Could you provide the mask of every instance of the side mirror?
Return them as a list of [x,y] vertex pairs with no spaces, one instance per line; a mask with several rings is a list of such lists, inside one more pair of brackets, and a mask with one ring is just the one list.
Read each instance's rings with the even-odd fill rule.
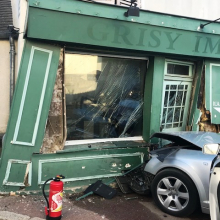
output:
[[218,144],[207,144],[205,145],[204,145],[203,149],[203,153],[206,154],[213,155],[217,155],[218,154],[220,149],[220,145]]

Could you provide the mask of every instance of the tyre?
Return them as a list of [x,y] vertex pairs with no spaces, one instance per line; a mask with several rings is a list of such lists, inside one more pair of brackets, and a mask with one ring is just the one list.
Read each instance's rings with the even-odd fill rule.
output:
[[174,169],[165,169],[157,174],[153,180],[151,186],[152,195],[155,203],[161,210],[171,215],[180,217],[184,217],[189,215],[193,213],[197,207],[199,203],[198,195],[197,190],[194,184],[190,178],[184,173],[178,170]]

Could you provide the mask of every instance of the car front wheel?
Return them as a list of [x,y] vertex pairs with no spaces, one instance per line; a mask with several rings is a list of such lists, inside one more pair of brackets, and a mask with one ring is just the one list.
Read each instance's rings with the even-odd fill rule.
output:
[[153,198],[155,202],[161,210],[171,215],[182,217],[187,216],[194,212],[198,204],[198,197],[197,190],[194,184],[190,178],[184,173],[178,170],[174,169],[167,169],[158,173],[155,177],[152,183],[151,188]]

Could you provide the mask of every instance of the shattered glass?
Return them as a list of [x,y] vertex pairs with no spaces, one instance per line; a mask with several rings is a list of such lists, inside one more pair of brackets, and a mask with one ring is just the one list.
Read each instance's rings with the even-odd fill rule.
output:
[[167,91],[165,91],[164,103],[164,107],[165,105],[167,108],[167,104],[169,92]]
[[140,60],[126,59],[103,57],[90,55],[66,54],[65,59],[65,82],[66,104],[67,136],[67,140],[95,139],[96,138],[113,138],[138,136],[142,135],[143,95],[143,78],[146,71],[146,60]]
[[173,122],[179,122],[180,116],[180,114],[181,108],[177,107],[179,108],[175,108],[175,110]]
[[167,112],[167,108],[164,108],[163,110],[162,123],[163,125],[165,123]]
[[176,106],[181,106],[182,103],[183,91],[179,91],[177,92],[176,101]]
[[176,95],[176,91],[170,91],[169,100],[169,104],[168,102],[169,106],[174,106],[175,102]]
[[172,123],[173,119],[173,114],[174,108],[168,108],[167,115],[167,123]]

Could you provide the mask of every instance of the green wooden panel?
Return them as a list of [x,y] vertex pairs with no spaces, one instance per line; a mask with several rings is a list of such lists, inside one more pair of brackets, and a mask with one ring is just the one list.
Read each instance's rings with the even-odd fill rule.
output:
[[142,160],[139,154],[137,156],[133,155],[126,155],[120,154],[122,155],[113,156],[109,155],[109,157],[104,157],[99,158],[99,156],[89,157],[90,156],[79,158],[75,157],[66,159],[68,158],[59,159],[54,162],[49,160],[45,161],[42,165],[42,181],[45,181],[49,176],[53,176],[62,173],[68,179],[76,181],[77,178],[80,178],[77,180],[89,179],[93,179],[97,176],[103,177],[108,176],[113,176],[120,175],[122,170],[126,170],[130,167],[134,167],[134,164],[139,164]]
[[147,73],[145,79],[145,86],[144,97],[143,116],[143,139],[148,142],[149,140],[150,135],[151,119],[151,107],[152,99],[153,83],[154,65],[154,57],[150,57],[149,62]]
[[[3,154],[7,151],[11,155],[4,155],[4,157],[10,156],[10,158],[23,159],[30,158],[27,154],[39,150],[43,141],[45,126],[49,111],[57,70],[60,52],[60,47],[32,41],[26,41],[24,48],[17,81],[16,84],[10,116],[3,147]],[[28,142],[34,134],[33,127],[36,123],[37,112],[39,114],[38,121],[36,128],[36,139],[34,145],[35,149],[27,149]],[[20,153],[22,149],[24,154],[18,154],[17,149]],[[19,143],[19,141],[23,142],[25,143]]]
[[211,97],[210,90],[210,62],[211,61],[207,60],[205,62],[205,98],[206,108],[207,110],[211,110],[210,107],[210,95]]
[[161,57],[154,57],[149,60],[149,68],[147,72],[145,83],[145,88],[143,118],[144,116],[143,125],[143,137],[145,141],[149,141],[150,136],[154,133],[160,131],[160,117],[162,104],[161,104],[163,88],[164,70],[165,62],[165,58]]
[[[40,190],[40,187],[44,180],[54,176],[61,173],[66,176],[67,179],[65,181],[64,190],[70,189],[73,192],[77,192],[81,191],[90,184],[95,182],[97,179],[101,179],[105,182],[107,182],[116,176],[121,174],[121,170],[128,170],[135,167],[148,158],[148,147],[135,147],[133,148],[118,148],[84,151],[85,150],[74,152],[68,152],[60,154],[34,154],[31,159],[33,167],[32,171],[33,171],[32,185],[26,190]],[[37,183],[41,182],[41,184]]]
[[212,63],[210,67],[210,102],[211,118],[211,122],[214,124],[220,124],[220,88],[219,84],[220,74],[220,64],[218,64]]
[[134,50],[159,52],[173,54],[208,57],[219,58],[220,52],[220,43],[219,36],[215,34],[209,34],[198,31],[190,31],[165,27],[150,25],[146,22],[146,24],[133,22],[129,22],[115,19],[110,19],[84,15],[85,14],[77,14],[67,13],[39,8],[30,7],[29,9],[27,37],[34,38],[74,43],[86,44],[116,48],[129,49]]
[[[90,184],[95,182],[97,179],[101,179],[105,182],[109,182],[110,180],[114,180],[114,176],[120,175],[122,170],[128,170],[138,165],[143,161],[144,163],[148,158],[148,148],[142,145],[138,145],[138,143],[133,143],[138,146],[120,148],[122,147],[117,148],[110,143],[109,148],[107,149],[98,150],[90,149],[90,151],[65,152],[52,154],[33,154],[29,157],[32,163],[32,172],[31,185],[26,187],[24,193],[28,191],[34,193],[41,192],[41,185],[43,181],[56,175],[61,173],[67,177],[64,187],[65,191],[69,189],[73,192],[82,192],[82,190]],[[20,185],[16,187],[13,185],[8,185],[6,186],[0,186],[0,192],[4,191],[8,192],[12,190],[15,191],[19,190]],[[24,170],[26,170],[26,166],[16,167],[17,163],[13,172],[13,180],[16,179],[17,173],[19,168],[22,175]],[[133,144],[131,143],[127,143],[126,146]],[[41,184],[38,184],[40,180]]]
[[211,122],[214,124],[220,124],[220,89],[219,85],[220,69],[220,63],[215,61],[208,60],[206,61],[205,62],[206,67],[205,76],[205,93],[206,109],[211,111]]
[[[2,156],[0,163],[0,174],[0,183],[2,183],[6,172],[9,160],[24,161],[28,162],[31,158],[31,155],[35,152],[39,152],[43,141],[45,130],[47,120],[55,82],[60,53],[60,47],[30,40],[26,40],[24,47],[17,80],[9,119],[6,133],[3,145]],[[27,169],[22,165],[15,165],[12,169],[13,175],[9,178],[16,179],[21,177],[18,171],[23,173]],[[6,186],[0,186],[0,191],[8,190]],[[12,190],[20,188],[14,188],[10,186]],[[51,59],[47,59],[49,55]],[[29,73],[29,78],[27,77]]]
[[12,163],[11,166],[9,177],[7,182],[22,183],[24,182],[24,180],[27,164],[16,163]]
[[78,152],[99,150],[113,149],[128,148],[139,148],[148,147],[148,145],[146,142],[138,141],[140,142],[130,141],[114,141],[110,142],[94,143],[89,144],[91,146],[89,147],[88,148],[88,144],[73,145],[69,145],[64,147],[64,149],[56,152],[56,153],[61,154],[70,152]]
[[161,118],[159,117],[161,114],[162,103],[161,102],[163,94],[163,90],[164,74],[165,62],[165,58],[163,57],[155,57],[155,61],[154,66],[155,64],[153,79],[153,88],[151,112],[151,124],[150,135],[151,135],[156,132],[159,132],[160,130],[161,122]]
[[[22,115],[19,128],[18,134],[17,141],[23,142],[27,142],[31,143],[34,135],[34,129],[35,127],[40,106],[39,105],[40,101],[42,97],[41,96],[43,89],[43,85],[46,79],[45,78],[46,71],[48,62],[49,56],[48,52],[41,51],[37,50],[34,51],[33,59],[29,60],[29,64],[31,65],[30,74],[30,76],[28,82],[28,86],[26,91],[24,95],[25,95],[24,106],[21,110],[22,110]],[[37,86],[32,86],[37,83]],[[33,101],[34,98],[34,103]]]

